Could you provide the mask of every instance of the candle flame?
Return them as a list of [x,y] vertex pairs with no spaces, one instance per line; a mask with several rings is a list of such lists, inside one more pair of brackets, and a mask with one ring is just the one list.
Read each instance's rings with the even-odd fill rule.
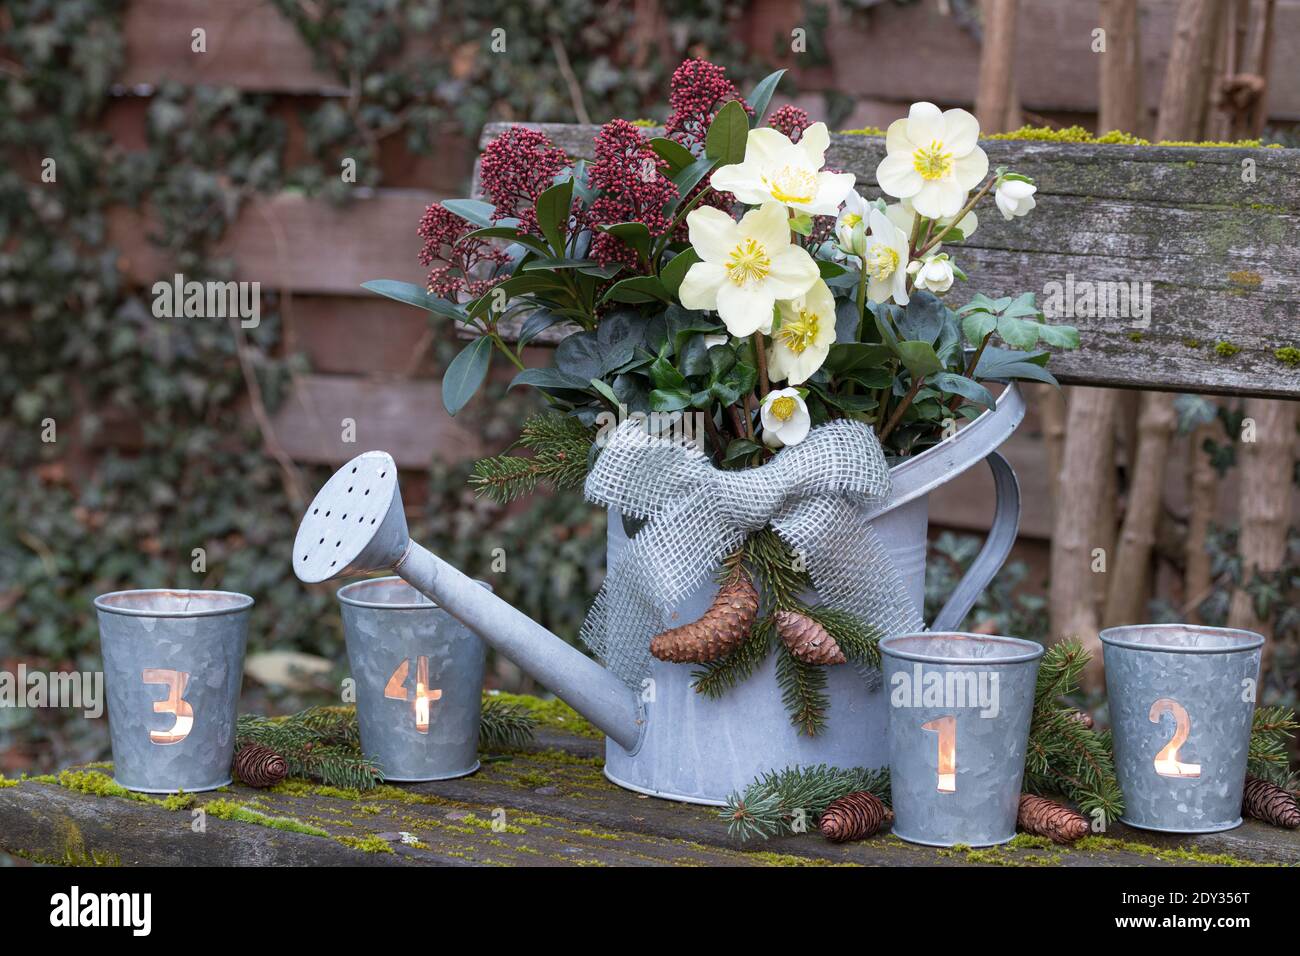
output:
[[922,729],[936,732],[938,736],[937,773],[938,778],[937,792],[956,793],[956,716],[948,715],[928,722],[922,725]]
[[1193,778],[1201,776],[1201,764],[1182,763],[1178,758],[1178,751],[1190,734],[1190,719],[1186,710],[1176,701],[1169,698],[1159,698],[1152,706],[1149,713],[1149,720],[1154,723],[1159,723],[1162,715],[1168,713],[1174,717],[1176,726],[1174,735],[1161,751],[1155,757],[1153,763],[1157,774],[1168,777]]

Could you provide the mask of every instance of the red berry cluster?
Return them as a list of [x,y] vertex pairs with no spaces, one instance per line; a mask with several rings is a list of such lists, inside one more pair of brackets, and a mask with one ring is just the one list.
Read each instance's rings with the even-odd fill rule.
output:
[[724,68],[703,59],[689,59],[680,64],[671,78],[669,102],[672,111],[665,124],[665,135],[697,153],[702,149],[707,131],[717,111],[729,101],[738,100],[748,113],[752,111],[735,86],[726,77]]
[[536,218],[535,203],[539,195],[553,185],[556,175],[570,165],[568,157],[541,132],[520,126],[512,126],[491,142],[484,150],[480,165],[480,182],[484,196],[495,206],[497,219],[512,217],[520,219],[520,231],[539,233]]
[[603,264],[617,262],[636,268],[638,264],[635,251],[620,239],[598,230],[598,226],[634,221],[644,223],[652,236],[658,237],[668,230],[671,221],[662,213],[666,203],[676,198],[677,190],[665,173],[668,165],[652,148],[649,140],[639,128],[620,118],[605,124],[595,138],[595,159],[590,169],[589,184],[600,193],[588,211],[587,223],[592,230],[591,258]]
[[427,279],[428,292],[454,302],[465,292],[471,298],[480,297],[502,277],[491,278],[488,273],[509,262],[509,256],[486,240],[462,238],[476,227],[436,202],[427,208],[420,221],[418,233],[425,241],[418,258],[423,266],[434,266]]
[[798,142],[802,134],[811,124],[808,114],[805,110],[793,105],[785,105],[773,112],[768,121],[768,125],[780,132],[794,143]]

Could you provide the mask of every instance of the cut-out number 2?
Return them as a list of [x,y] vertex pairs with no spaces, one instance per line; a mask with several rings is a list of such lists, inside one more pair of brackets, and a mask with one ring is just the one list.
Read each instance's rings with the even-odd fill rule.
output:
[[[428,734],[430,716],[429,702],[440,700],[442,693],[440,689],[429,688],[428,667],[428,658],[422,655],[416,659],[416,684],[414,694],[415,729],[422,734]],[[385,698],[405,701],[412,698],[406,687],[410,666],[410,660],[403,660],[388,679],[384,693]]]
[[160,684],[167,688],[167,697],[163,700],[153,702],[153,712],[158,713],[168,713],[174,715],[175,719],[172,727],[166,730],[149,732],[150,739],[154,744],[165,745],[175,744],[184,740],[192,729],[194,722],[194,712],[192,706],[183,699],[190,675],[186,672],[157,668],[145,668],[141,674],[144,684]]
[[1155,757],[1153,763],[1157,774],[1170,777],[1199,777],[1201,773],[1201,765],[1182,762],[1178,760],[1178,751],[1190,735],[1190,718],[1185,708],[1175,700],[1168,698],[1159,698],[1153,704],[1149,713],[1149,721],[1158,724],[1162,715],[1166,713],[1173,715],[1176,725],[1173,737]]
[[936,732],[938,736],[938,757],[937,762],[938,778],[937,791],[951,793],[956,791],[956,718],[952,715],[947,715],[922,724],[922,729]]

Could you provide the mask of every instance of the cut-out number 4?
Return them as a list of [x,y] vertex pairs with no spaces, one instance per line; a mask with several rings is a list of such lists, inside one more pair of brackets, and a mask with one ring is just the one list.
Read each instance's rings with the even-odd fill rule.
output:
[[442,697],[441,689],[429,689],[428,668],[428,657],[421,656],[416,659],[416,681],[413,698],[406,686],[410,670],[410,660],[403,660],[394,671],[386,683],[384,694],[385,698],[405,701],[414,699],[414,720],[417,731],[422,734],[428,734],[430,715],[429,703],[438,700]]

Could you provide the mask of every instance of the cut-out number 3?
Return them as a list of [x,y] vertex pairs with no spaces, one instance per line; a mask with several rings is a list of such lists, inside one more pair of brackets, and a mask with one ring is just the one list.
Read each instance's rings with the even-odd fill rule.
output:
[[168,713],[174,715],[175,719],[172,727],[166,730],[149,732],[150,739],[153,743],[163,745],[175,744],[184,740],[192,729],[194,721],[194,712],[191,705],[183,699],[190,675],[187,673],[169,669],[152,668],[143,670],[142,678],[145,684],[159,684],[165,686],[169,692],[164,700],[153,702],[153,712],[158,713]]

